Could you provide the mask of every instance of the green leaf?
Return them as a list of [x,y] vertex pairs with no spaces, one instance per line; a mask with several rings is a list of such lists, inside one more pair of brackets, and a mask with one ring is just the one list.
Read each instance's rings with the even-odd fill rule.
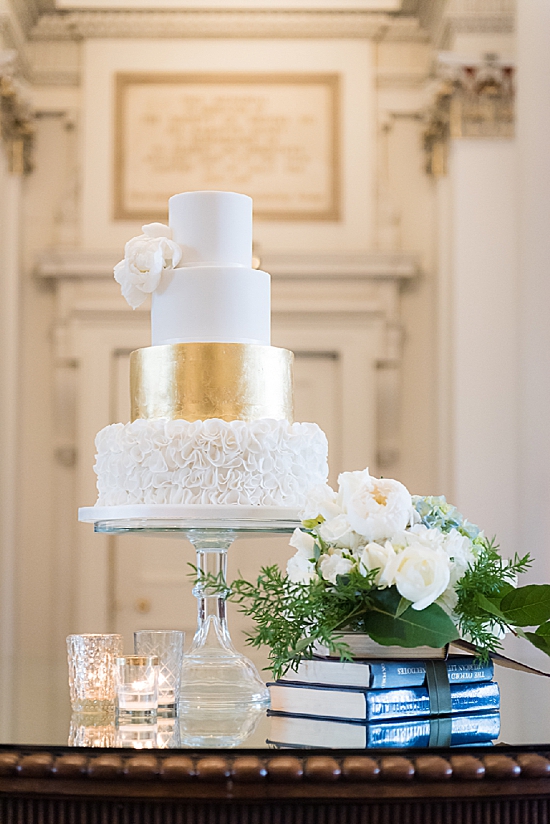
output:
[[505,621],[507,620],[500,609],[498,607],[493,601],[480,592],[476,592],[476,601],[480,607],[491,615],[495,616],[500,619]]
[[508,623],[515,626],[533,626],[542,624],[550,619],[550,585],[529,585],[515,589],[504,596],[499,607]]
[[[398,593],[392,594],[393,587],[375,593],[376,598],[373,597],[373,609],[366,614],[363,622],[364,630],[378,643],[385,645],[398,645],[404,647],[428,646],[437,648],[442,647],[459,637],[457,629],[447,614],[436,604],[432,604],[423,610],[415,610],[409,607],[400,615],[396,615],[401,600]],[[381,598],[384,593],[389,593]]]
[[302,652],[312,643],[311,639],[306,637],[299,640],[296,644],[295,648],[297,652]]
[[531,632],[526,632],[525,637],[536,647],[545,653],[550,656],[550,637]]
[[397,608],[396,613],[396,617],[400,617],[411,605],[412,602],[407,599],[402,597]]
[[317,561],[321,555],[321,548],[318,542],[315,542],[314,546],[313,561]]
[[542,636],[550,636],[550,622],[545,622],[547,623],[544,623],[535,630],[535,634]]

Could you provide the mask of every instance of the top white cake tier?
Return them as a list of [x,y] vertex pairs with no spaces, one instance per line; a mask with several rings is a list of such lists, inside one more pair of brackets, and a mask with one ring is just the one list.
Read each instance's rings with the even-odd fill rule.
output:
[[251,268],[252,252],[252,199],[245,195],[228,192],[203,191],[178,194],[169,199],[169,224],[172,230],[172,239],[182,247],[182,258],[178,268],[164,272],[159,286],[152,295],[152,344],[207,342],[242,343],[270,345],[270,275]]
[[246,195],[229,192],[205,191],[180,193],[169,198],[169,224],[172,230],[172,239],[182,247],[182,258],[180,266],[206,265],[235,265],[250,268],[252,259],[252,199]]

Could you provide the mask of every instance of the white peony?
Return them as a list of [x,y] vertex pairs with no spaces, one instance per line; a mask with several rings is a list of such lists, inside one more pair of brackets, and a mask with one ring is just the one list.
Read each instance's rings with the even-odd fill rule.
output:
[[327,520],[331,519],[342,513],[342,509],[337,502],[338,495],[331,487],[326,484],[321,484],[308,490],[305,504],[300,514],[301,520],[312,520],[316,519],[320,516]]
[[369,542],[364,548],[359,560],[359,570],[363,575],[368,571],[379,570],[375,578],[375,584],[379,587],[386,587],[391,586],[394,582],[398,556],[390,542],[386,541],[383,545],[373,542]]
[[335,585],[337,575],[345,575],[352,569],[353,563],[347,558],[343,558],[339,550],[335,550],[332,554],[322,555],[319,561],[319,568],[322,577]]
[[308,560],[299,552],[292,556],[287,563],[287,573],[289,580],[293,583],[307,584],[316,578],[315,565],[314,563]]
[[171,240],[172,231],[169,227],[159,223],[152,223],[142,227],[143,234],[128,241],[125,246],[125,258],[114,267],[114,278],[121,286],[122,294],[132,308],[136,308],[142,304],[149,293],[153,292],[158,287],[163,270],[175,268],[181,260],[182,250],[178,244]]
[[439,548],[430,548],[419,542],[410,543],[397,557],[397,562],[395,570],[395,583],[400,594],[411,602],[414,610],[421,610],[427,607],[444,593],[450,583],[450,561],[445,552]]
[[343,473],[339,476],[339,501],[347,515],[352,529],[369,541],[376,541],[392,537],[396,531],[404,530],[413,517],[413,508],[411,496],[405,486],[396,480],[388,479],[378,479],[371,477],[368,470]]
[[357,549],[361,543],[361,537],[351,529],[347,516],[343,512],[330,519],[323,522],[317,530],[321,538],[328,544],[341,548],[347,548],[353,551]]

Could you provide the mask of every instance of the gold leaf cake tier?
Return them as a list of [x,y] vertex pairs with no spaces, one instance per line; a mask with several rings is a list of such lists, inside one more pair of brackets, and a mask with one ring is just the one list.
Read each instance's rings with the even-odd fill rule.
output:
[[181,419],[191,421],[211,419],[252,421],[268,418],[293,422],[293,353],[285,349],[262,345],[234,343],[204,343],[197,342],[159,345],[136,350],[130,355],[131,420],[167,418],[173,420]]

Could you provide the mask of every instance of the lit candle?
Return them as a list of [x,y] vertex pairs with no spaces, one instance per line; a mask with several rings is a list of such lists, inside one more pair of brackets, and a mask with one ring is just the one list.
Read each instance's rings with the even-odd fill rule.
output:
[[147,716],[156,715],[158,707],[158,658],[154,656],[137,656],[133,655],[116,658],[117,674],[117,701],[116,708],[119,716]]

